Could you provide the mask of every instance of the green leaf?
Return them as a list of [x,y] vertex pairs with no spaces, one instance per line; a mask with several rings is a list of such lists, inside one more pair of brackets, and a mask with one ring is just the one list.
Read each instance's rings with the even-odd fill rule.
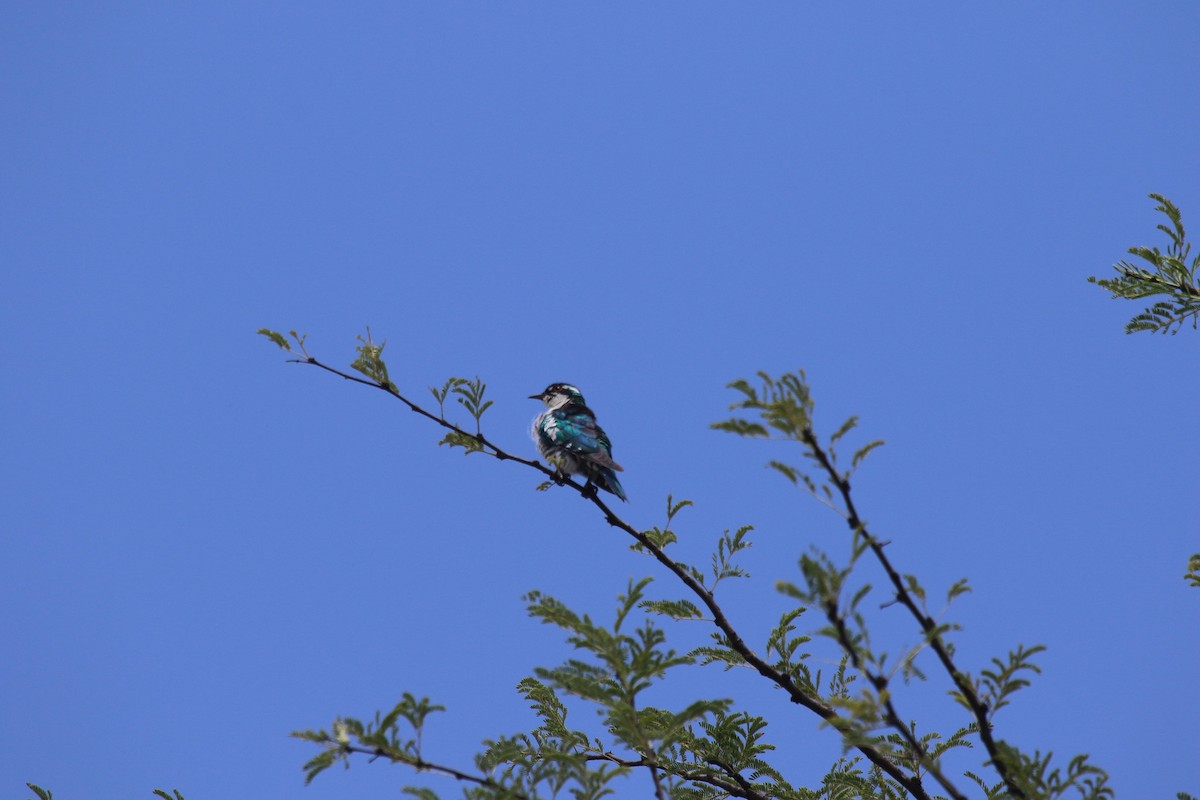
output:
[[949,589],[947,595],[947,600],[950,601],[962,594],[968,593],[972,591],[968,584],[968,579],[963,578],[953,584]]
[[741,407],[745,407],[745,403],[758,404],[758,398],[757,393],[745,379],[739,379],[727,384],[727,388],[731,388],[743,393],[746,397],[746,402],[733,404],[729,407],[733,409]]
[[537,714],[542,721],[543,726],[547,731],[560,738],[571,735],[565,726],[568,710],[551,687],[531,677],[526,677],[519,682],[518,689],[531,703],[531,707]]
[[401,718],[405,719],[414,730],[420,732],[424,725],[426,717],[432,713],[445,711],[445,706],[431,703],[428,697],[422,697],[419,701],[410,692],[404,692],[401,699],[387,716],[383,717],[377,724],[377,729],[387,729],[393,727],[396,721]]
[[390,381],[386,364],[382,358],[382,354],[387,342],[374,343],[369,327],[365,337],[361,336],[356,337],[360,344],[355,347],[357,357],[351,364],[352,368],[374,381],[379,385],[395,391],[395,387]]
[[923,604],[926,599],[926,594],[924,589],[920,584],[916,576],[911,574],[905,574],[903,577],[906,590],[919,600]]
[[723,663],[727,670],[737,666],[745,666],[746,662],[743,656],[731,648],[721,647],[702,646],[696,648],[688,654],[693,657],[698,658],[701,665],[707,665],[713,663]]
[[439,446],[446,445],[452,448],[457,447],[463,448],[465,455],[483,451],[483,444],[474,436],[456,431],[450,431],[444,435],[442,439],[438,442]]
[[830,437],[830,443],[835,443],[848,432],[857,426],[858,422],[858,417],[855,415],[847,419],[838,430],[833,433]]
[[1190,587],[1200,588],[1200,553],[1192,555],[1189,559],[1188,566],[1188,570],[1183,577]]
[[710,427],[717,430],[721,430],[742,436],[755,437],[766,437],[769,435],[765,427],[759,424],[740,419],[735,418],[724,421],[712,423]]
[[776,590],[782,594],[793,599],[807,602],[811,599],[808,593],[789,581],[779,580],[775,584]]
[[[649,542],[660,550],[677,541],[679,537],[672,531],[654,528],[641,532]],[[636,542],[629,547],[637,552],[641,552],[644,548],[641,542]]]
[[406,786],[401,789],[402,794],[410,795],[421,800],[439,800],[439,796],[429,788],[423,787],[418,787]]
[[475,421],[477,433],[479,433],[482,414],[492,405],[494,401],[482,399],[487,387],[478,376],[473,380],[461,380],[450,388],[451,393],[459,396],[455,399],[471,414]]
[[678,620],[697,619],[703,618],[703,613],[694,603],[685,599],[678,600],[648,600],[640,602],[640,607],[658,614]]
[[674,500],[673,495],[668,494],[667,501],[667,520],[668,526],[673,519],[683,508],[695,505],[692,500],[685,499],[676,502]]
[[768,461],[768,467],[774,469],[782,474],[794,484],[797,484],[801,478],[801,471],[794,467],[775,460]]
[[991,659],[996,668],[981,671],[981,679],[979,685],[980,700],[988,706],[989,719],[1001,708],[1008,704],[1010,696],[1015,692],[1029,685],[1029,680],[1020,675],[1024,672],[1031,672],[1039,675],[1042,669],[1032,662],[1032,657],[1047,649],[1042,645],[1036,645],[1027,649],[1021,644],[1017,649],[1009,652],[1007,662],[996,658]]
[[1197,272],[1200,267],[1200,255],[1189,265],[1190,245],[1187,241],[1179,210],[1162,195],[1150,194],[1159,204],[1155,209],[1167,216],[1170,224],[1158,224],[1157,229],[1169,237],[1170,243],[1165,254],[1156,247],[1137,246],[1128,249],[1128,253],[1144,261],[1152,270],[1121,260],[1113,266],[1118,276],[1107,279],[1089,277],[1089,281],[1109,291],[1114,298],[1136,299],[1165,294],[1171,299],[1157,302],[1132,318],[1125,328],[1127,333],[1145,331],[1175,334],[1190,317],[1194,329],[1200,324],[1200,287],[1197,283]]
[[444,405],[445,401],[451,392],[457,387],[466,383],[466,380],[458,377],[450,377],[443,385],[441,389],[434,387],[429,387],[432,394],[438,403],[439,407],[439,416],[443,421],[445,418]]
[[292,349],[283,335],[275,331],[265,328],[259,328],[257,333],[268,338],[284,351],[292,352]]
[[51,792],[31,783],[26,783],[26,786],[37,795],[38,800],[52,800],[53,796]]
[[317,776],[344,757],[344,755],[340,749],[329,749],[320,753],[306,762],[302,768],[305,774],[305,781],[306,785],[311,783]]
[[866,583],[855,593],[848,605],[848,610],[853,612],[864,598],[868,595],[872,587],[870,583]]
[[884,440],[875,440],[861,448],[852,456],[852,467],[856,469],[859,465],[872,450],[884,444]]

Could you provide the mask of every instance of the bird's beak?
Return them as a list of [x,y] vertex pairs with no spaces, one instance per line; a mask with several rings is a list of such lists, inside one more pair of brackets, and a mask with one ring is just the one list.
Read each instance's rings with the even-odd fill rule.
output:
[[536,399],[540,400],[543,399],[543,395],[541,394],[537,394],[533,395],[530,395],[528,399]]

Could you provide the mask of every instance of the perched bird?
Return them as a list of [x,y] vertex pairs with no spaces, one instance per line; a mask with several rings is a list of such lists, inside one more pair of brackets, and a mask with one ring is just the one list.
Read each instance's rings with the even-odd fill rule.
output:
[[579,474],[586,478],[585,488],[594,484],[626,501],[626,495],[614,472],[624,469],[612,459],[610,440],[597,423],[595,415],[587,406],[581,393],[576,387],[565,383],[553,383],[540,393],[529,397],[544,401],[547,408],[534,419],[531,433],[541,455],[563,476]]

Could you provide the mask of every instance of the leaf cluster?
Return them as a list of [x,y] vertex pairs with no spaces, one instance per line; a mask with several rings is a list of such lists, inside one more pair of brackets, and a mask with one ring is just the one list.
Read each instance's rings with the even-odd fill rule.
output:
[[[1039,750],[1029,756],[1003,743],[1001,757],[1012,766],[1015,780],[1024,796],[1046,800],[1055,800],[1069,795],[1084,800],[1109,800],[1115,796],[1115,792],[1108,784],[1108,777],[1105,771],[1089,762],[1086,754],[1077,755],[1068,762],[1065,772],[1061,767],[1052,766],[1052,753],[1042,754]],[[999,787],[992,787],[986,797],[1002,800],[1010,795]],[[989,789],[977,776],[973,776],[981,788]]]
[[[927,782],[952,799],[967,797],[946,769],[945,754],[981,744],[984,766],[996,773],[993,783],[971,770],[961,773],[991,798],[1041,797],[1071,789],[1098,800],[1106,796],[1106,775],[1080,755],[1061,768],[1037,751],[1029,756],[994,735],[995,716],[1038,670],[1031,658],[1044,648],[1020,646],[974,678],[957,664],[951,636],[959,627],[928,608],[929,593],[914,574],[899,572],[856,508],[850,478],[882,440],[860,444],[844,462],[838,452],[859,423],[853,415],[825,437],[815,431],[813,397],[803,371],[774,378],[760,371],[757,383],[734,381],[736,415],[712,427],[751,438],[780,440],[800,445],[799,465],[772,458],[768,466],[839,513],[849,530],[850,555],[843,564],[816,550],[799,558],[800,581],[779,581],[775,587],[791,601],[759,651],[751,647],[715,597],[715,589],[727,579],[748,577],[737,556],[751,545],[749,524],[720,535],[705,569],[676,560],[678,514],[692,502],[668,496],[665,525],[640,531],[619,518],[594,495],[574,487],[605,514],[605,521],[634,538],[633,549],[652,557],[691,593],[685,597],[648,597],[649,578],[629,582],[610,623],[602,624],[535,590],[526,597],[530,615],[561,630],[578,653],[558,666],[538,668],[517,686],[539,719],[534,730],[487,739],[470,772],[434,762],[422,753],[422,737],[427,715],[442,708],[408,693],[391,711],[366,722],[342,716],[327,730],[297,732],[296,736],[323,748],[305,767],[308,779],[358,753],[459,780],[468,797],[604,796],[615,778],[637,773],[650,778],[656,798],[755,798],[910,797],[933,800]],[[767,719],[734,707],[731,699],[701,699],[668,708],[648,702],[651,689],[681,671],[713,664],[749,669],[781,690],[793,706],[809,710],[840,737],[846,753],[812,789],[787,779],[766,738]],[[416,412],[449,431],[441,443],[517,462],[552,476],[545,466],[507,453],[482,437],[481,418],[491,405],[482,380],[453,378],[430,390],[438,409],[431,413],[400,394],[388,375],[382,345],[361,336],[354,368],[365,380],[326,366],[303,351],[303,337],[263,331],[279,347],[304,354],[303,362],[388,392]],[[966,722],[950,735],[920,729],[903,710],[903,682],[928,679],[927,651],[950,684],[950,693],[969,712]],[[872,564],[883,572],[884,607],[902,606],[916,625],[912,640],[895,656],[872,641],[874,587],[863,572]],[[663,621],[711,624],[711,643],[681,654],[668,646]],[[825,638],[841,652],[836,668],[826,675],[813,666],[809,647],[815,636]],[[568,723],[569,709],[581,704],[597,711],[604,731],[598,735]],[[474,434],[446,419],[446,402],[452,398],[475,420]],[[946,605],[970,590],[964,579],[946,589]],[[823,617],[812,629],[802,625],[811,609]],[[409,787],[410,795],[434,798],[428,787]],[[1200,583],[1200,559],[1188,571]]]
[[[696,700],[673,710],[642,702],[643,695],[675,669],[695,664],[695,657],[669,649],[664,633],[649,616],[660,608],[644,594],[652,580],[633,581],[619,598],[613,621],[603,626],[552,597],[535,591],[526,596],[530,616],[561,629],[580,654],[553,668],[540,668],[517,685],[540,722],[533,731],[488,739],[471,775],[425,760],[421,750],[421,736],[428,714],[443,708],[407,694],[392,711],[367,724],[353,718],[337,718],[330,730],[301,731],[292,735],[323,747],[305,766],[307,780],[359,753],[454,777],[471,784],[464,794],[473,798],[550,798],[568,789],[575,798],[598,798],[611,792],[610,781],[640,768],[652,773],[658,797],[716,800],[723,797],[809,797],[794,790],[762,756],[774,748],[763,739],[767,721],[742,711],[732,711],[730,699]],[[600,713],[606,736],[598,737],[570,726],[566,696],[593,705]],[[438,796],[428,787],[410,787],[405,791],[425,799]]]
[[351,368],[362,374],[380,386],[386,388],[392,392],[398,391],[390,379],[387,366],[382,357],[386,341],[374,343],[369,327],[365,336],[360,335],[355,338],[359,343],[355,348],[357,358],[350,364]]
[[1196,282],[1200,267],[1200,255],[1188,262],[1191,245],[1187,240],[1179,209],[1164,196],[1151,193],[1149,197],[1158,202],[1157,211],[1165,215],[1169,224],[1158,224],[1156,228],[1167,235],[1169,244],[1165,253],[1154,247],[1137,246],[1129,248],[1128,252],[1142,261],[1144,266],[1121,260],[1113,266],[1117,273],[1117,277],[1104,279],[1093,276],[1087,280],[1109,291],[1114,298],[1139,299],[1161,295],[1169,298],[1154,303],[1132,318],[1125,326],[1126,333],[1145,331],[1175,334],[1190,317],[1194,330],[1200,320],[1200,285]]
[[[170,793],[161,789],[155,789],[151,794],[164,800],[185,800],[184,796],[178,789],[174,790]],[[26,785],[36,796],[36,800],[53,800],[53,796],[52,792],[32,783],[26,783]]]
[[486,384],[478,377],[472,380],[456,377],[450,377],[441,388],[430,387],[430,391],[438,403],[440,420],[445,421],[445,401],[451,397],[470,414],[475,423],[475,434],[471,435],[459,429],[450,430],[438,444],[463,448],[465,455],[484,451],[485,441],[482,435],[481,422],[483,414],[493,405],[493,401],[484,399]]
[[852,475],[872,451],[885,443],[880,439],[869,441],[856,449],[852,455],[849,468],[840,468],[838,447],[844,437],[858,426],[858,416],[849,416],[828,438],[827,444],[821,445],[813,426],[814,401],[804,370],[775,379],[765,372],[758,372],[759,384],[758,388],[742,378],[727,385],[742,395],[740,400],[730,405],[730,409],[750,413],[751,419],[743,415],[714,423],[709,427],[750,438],[793,440],[802,446],[802,455],[810,464],[805,468],[773,459],[766,464],[794,484],[803,487],[817,499],[844,515],[846,510],[837,505],[838,483],[845,482],[847,486]]
[[[981,671],[981,679],[975,684],[979,689],[979,699],[988,709],[988,720],[992,719],[997,711],[1008,704],[1012,695],[1017,691],[1030,685],[1030,680],[1021,673],[1040,674],[1041,670],[1032,660],[1033,657],[1047,649],[1039,644],[1028,648],[1020,646],[1015,650],[1008,653],[1006,662],[996,657],[992,661],[993,667]],[[955,691],[953,695],[958,702],[969,707],[968,700]]]
[[[846,436],[859,425],[852,415],[825,439],[814,429],[814,401],[803,370],[776,379],[761,371],[757,387],[742,379],[728,385],[741,396],[730,408],[742,413],[712,427],[746,437],[788,440],[800,444],[803,467],[773,459],[767,465],[844,517],[851,534],[850,557],[841,565],[819,550],[800,557],[801,584],[779,580],[777,588],[804,608],[820,608],[827,623],[814,632],[835,642],[844,655],[828,704],[839,713],[825,718],[825,724],[838,730],[847,746],[874,747],[893,763],[905,764],[917,783],[927,773],[952,797],[965,797],[942,768],[941,755],[949,749],[981,744],[999,777],[995,796],[1036,798],[1057,770],[1046,771],[1050,759],[1026,755],[993,735],[995,713],[1029,682],[1025,675],[1038,670],[1030,658],[1045,648],[1020,646],[975,680],[955,662],[955,649],[950,637],[960,626],[938,619],[927,606],[928,594],[915,575],[898,571],[885,551],[886,543],[872,534],[858,512],[851,490],[852,474],[882,441],[873,440],[855,450],[848,468],[841,465],[837,450]],[[950,685],[950,694],[970,712],[969,722],[947,738],[933,732],[922,732],[903,714],[893,678],[926,680],[926,671],[917,662],[924,650],[931,650]],[[917,625],[918,638],[897,658],[873,646],[865,601],[872,592],[872,583],[857,577],[867,554],[882,568],[891,596],[881,606],[901,605]],[[1102,796],[1104,774],[1080,756],[1072,761],[1061,783]],[[964,579],[946,590],[947,605],[970,590]],[[904,786],[912,794],[913,782]]]
[[1183,577],[1190,587],[1200,588],[1200,553],[1190,555],[1187,571]]
[[445,710],[443,706],[431,703],[428,698],[417,699],[406,691],[399,702],[386,714],[376,712],[373,720],[366,722],[350,717],[338,717],[329,730],[309,730],[293,732],[292,737],[321,745],[324,749],[304,765],[306,784],[334,764],[342,763],[348,768],[350,755],[356,752],[369,754],[420,768],[426,766],[421,756],[421,744],[426,718],[432,713]]
[[[266,337],[275,344],[282,350],[289,353],[301,353],[307,357],[307,352],[304,347],[306,336],[298,333],[294,330],[290,330],[287,337],[276,331],[266,328],[259,328],[256,333]],[[296,346],[294,350],[292,346],[293,341]]]

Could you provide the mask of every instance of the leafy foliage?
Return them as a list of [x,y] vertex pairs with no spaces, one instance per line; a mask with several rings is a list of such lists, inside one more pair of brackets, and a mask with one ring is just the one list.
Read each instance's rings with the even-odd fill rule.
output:
[[[306,782],[310,782],[320,773],[339,762],[349,765],[347,759],[352,752],[367,752],[420,768],[425,764],[421,757],[421,743],[426,719],[431,713],[444,710],[443,706],[432,704],[428,698],[417,699],[406,691],[399,702],[386,714],[375,713],[373,721],[365,723],[350,717],[336,719],[328,731],[299,731],[291,734],[296,738],[322,745],[324,750],[304,765]],[[412,733],[411,738],[404,735],[409,729]],[[406,728],[401,728],[400,721],[406,722]]]
[[1200,552],[1189,557],[1188,570],[1184,576],[1185,580],[1192,587],[1200,588]]
[[1103,279],[1092,276],[1088,280],[1111,292],[1113,298],[1136,299],[1164,295],[1169,299],[1156,302],[1134,317],[1124,326],[1127,334],[1141,331],[1177,333],[1190,316],[1194,330],[1200,320],[1200,287],[1197,283],[1197,274],[1200,269],[1200,254],[1188,264],[1191,245],[1187,240],[1179,209],[1161,194],[1149,194],[1150,198],[1158,202],[1156,209],[1167,217],[1169,224],[1159,224],[1156,228],[1168,236],[1170,243],[1165,254],[1156,247],[1135,246],[1127,251],[1149,266],[1141,266],[1122,260],[1114,265],[1118,277]]
[[464,379],[456,377],[452,377],[447,379],[441,388],[434,387],[430,387],[430,391],[438,403],[439,409],[439,418],[445,421],[445,402],[452,392],[455,392],[468,382]]
[[[184,796],[178,789],[174,790],[170,793],[161,789],[155,789],[152,793],[163,800],[185,800]],[[36,800],[53,800],[53,793],[32,783],[25,784],[36,796]]]
[[[600,510],[608,523],[634,538],[632,550],[652,557],[693,596],[648,598],[652,579],[630,580],[610,624],[601,624],[537,590],[525,596],[530,616],[559,629],[579,654],[555,667],[538,667],[516,685],[538,720],[533,730],[486,739],[470,770],[435,762],[424,755],[424,733],[430,717],[446,708],[405,691],[393,708],[368,720],[338,716],[329,728],[291,734],[320,748],[304,766],[306,781],[359,755],[409,766],[416,772],[453,778],[468,800],[531,800],[545,796],[595,800],[613,793],[614,780],[646,775],[657,800],[722,800],[729,797],[790,800],[926,800],[968,797],[950,774],[948,754],[982,747],[982,762],[960,774],[988,800],[1078,798],[1102,800],[1115,796],[1106,773],[1082,754],[1056,765],[1052,753],[1025,752],[995,735],[995,717],[1040,670],[1032,659],[1046,648],[1020,645],[973,676],[956,662],[952,636],[960,626],[934,617],[927,607],[929,593],[915,574],[899,572],[856,509],[850,479],[882,441],[876,438],[856,447],[846,467],[837,450],[860,424],[852,415],[824,438],[814,428],[815,403],[804,372],[728,384],[740,397],[730,408],[739,413],[711,427],[751,439],[779,439],[800,445],[800,464],[772,458],[766,465],[840,515],[849,530],[849,554],[843,563],[816,549],[799,557],[799,580],[777,580],[777,591],[794,603],[768,633],[761,653],[750,646],[715,598],[715,590],[727,578],[750,578],[735,557],[751,545],[749,524],[719,537],[707,570],[676,560],[676,516],[693,502],[667,497],[665,525],[639,531],[615,515],[598,496],[545,466],[506,452],[484,437],[481,418],[492,405],[483,380],[452,377],[430,391],[438,405],[436,414],[409,400],[392,380],[382,354],[387,343],[359,335],[351,374],[326,365],[307,352],[305,335],[262,328],[257,331],[298,362],[386,392],[447,432],[438,444],[521,464],[551,478],[536,488],[569,487]],[[780,716],[803,707],[840,738],[845,752],[811,788],[793,784],[767,735],[769,719],[735,707],[730,698],[701,698],[669,708],[646,703],[652,688],[683,671],[714,665],[747,669],[785,692]],[[1151,194],[1170,223],[1157,226],[1171,240],[1166,253],[1147,247],[1130,248],[1149,268],[1118,261],[1115,279],[1088,279],[1122,299],[1167,296],[1132,319],[1125,331],[1177,332],[1190,316],[1194,329],[1200,319],[1199,256],[1192,260],[1179,210],[1163,196]],[[949,736],[922,729],[900,710],[904,685],[939,673],[968,719]],[[865,602],[877,588],[860,577],[863,563],[873,558],[886,577],[884,607],[901,605],[915,626],[910,644],[898,658],[873,644],[871,604]],[[711,624],[710,643],[681,653],[671,648],[660,622]],[[600,712],[602,735],[568,725],[572,708],[582,704]],[[810,665],[816,639],[837,648],[837,666],[828,675]],[[473,421],[474,433],[446,417],[446,402],[452,397]],[[1191,556],[1184,579],[1200,589],[1200,553]],[[429,786],[405,786],[401,793],[424,800],[440,797]],[[947,605],[971,589],[964,578],[946,589]],[[824,618],[809,630],[800,626],[809,610]],[[51,792],[28,782],[37,800],[54,800]],[[181,792],[153,791],[161,800],[184,800]],[[935,670],[917,663],[930,650]],[[1176,800],[1197,800],[1181,791]]]
[[296,348],[294,351],[286,336],[276,331],[265,328],[259,328],[257,333],[266,337],[286,352],[299,352],[304,353],[304,342],[306,337],[298,333],[294,330],[289,331],[289,335],[296,344]]
[[[746,525],[718,536],[706,569],[678,560],[680,512],[693,503],[667,496],[665,524],[642,531],[621,520],[594,494],[541,465],[504,451],[483,436],[482,417],[490,406],[482,379],[451,378],[431,391],[437,411],[421,409],[396,388],[368,331],[352,367],[367,381],[327,366],[308,355],[296,360],[384,390],[448,432],[440,443],[523,464],[551,479],[538,488],[570,487],[602,512],[606,521],[633,538],[632,550],[653,558],[690,595],[650,597],[651,578],[628,582],[607,625],[537,590],[525,596],[530,616],[561,631],[577,654],[555,667],[537,667],[516,686],[538,719],[533,730],[486,739],[470,771],[427,759],[421,742],[428,716],[442,707],[406,693],[392,710],[368,722],[341,716],[327,729],[293,734],[322,748],[304,767],[308,779],[358,754],[457,779],[467,798],[601,797],[613,791],[613,781],[644,775],[658,799],[703,800],[722,798],[967,798],[951,770],[952,753],[983,748],[975,770],[958,768],[963,780],[989,798],[1057,798],[1070,791],[1087,800],[1111,797],[1105,773],[1080,755],[1057,767],[1050,754],[1026,753],[994,734],[996,715],[1039,670],[1031,659],[1045,648],[1020,646],[981,671],[977,680],[956,662],[952,637],[959,625],[933,616],[926,604],[930,594],[915,574],[899,572],[856,508],[850,479],[883,440],[850,445],[848,460],[839,454],[859,428],[853,415],[824,437],[816,431],[812,391],[803,372],[733,382],[735,415],[712,426],[746,438],[784,440],[799,445],[800,462],[772,458],[767,466],[836,512],[847,526],[849,555],[842,563],[815,549],[799,558],[799,580],[779,580],[775,587],[793,603],[766,635],[763,650],[752,648],[717,600],[716,591],[727,579],[748,578],[737,557],[751,545],[752,526]],[[711,665],[747,669],[786,693],[781,715],[803,707],[840,739],[846,753],[808,788],[785,774],[786,762],[774,760],[768,718],[736,707],[730,698],[701,698],[670,707],[647,703],[652,688],[679,674]],[[907,682],[930,680],[938,674],[968,716],[951,735],[922,729],[902,710]],[[875,604],[866,601],[883,591],[883,607],[901,605],[914,625],[908,643],[898,657],[878,648],[871,636]],[[669,625],[711,625],[709,642],[682,653],[668,646]],[[814,667],[811,648],[819,639],[841,655],[827,673]],[[598,710],[602,733],[581,728],[569,721],[579,705]],[[447,419],[446,402],[452,397],[474,422],[474,433]],[[859,576],[870,559],[884,571],[881,589]],[[970,590],[965,578],[945,589],[948,604]],[[430,787],[412,786],[404,791],[426,800],[437,796]],[[263,333],[280,347],[304,341]],[[1200,556],[1188,575],[1200,581]]]
[[[1027,649],[1020,645],[1015,651],[1010,651],[1006,662],[997,658],[993,659],[994,669],[986,669],[982,671],[980,685],[980,699],[988,710],[988,719],[992,718],[998,710],[1008,704],[1010,696],[1015,692],[1029,685],[1029,680],[1019,675],[1023,672],[1041,673],[1041,670],[1031,660],[1033,656],[1046,649],[1039,645]],[[966,705],[966,701],[961,695],[954,695],[962,703]]]
[[365,336],[356,337],[360,344],[355,347],[357,357],[351,364],[351,368],[363,374],[377,384],[395,392],[395,386],[390,381],[386,364],[382,356],[387,341],[375,343],[368,328]]

